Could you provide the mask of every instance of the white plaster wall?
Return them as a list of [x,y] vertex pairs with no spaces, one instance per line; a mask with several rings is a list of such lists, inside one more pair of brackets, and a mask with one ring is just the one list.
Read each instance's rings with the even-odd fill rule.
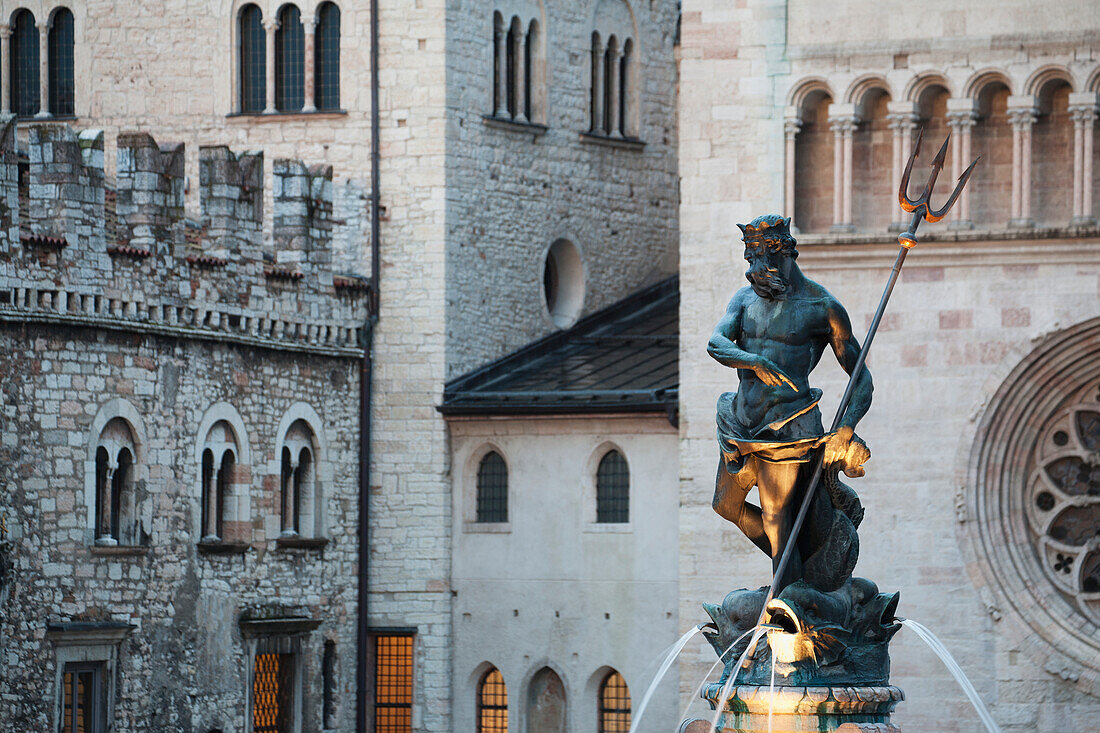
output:
[[[935,67],[958,84],[989,65],[1007,68],[1015,80],[1055,58],[1076,76],[1095,66],[1096,8],[1086,2],[1051,5],[1017,14],[1002,4],[901,6],[870,3],[749,2],[737,6],[720,0],[686,0],[683,9],[680,122],[681,212],[681,630],[702,619],[701,601],[719,601],[729,588],[767,583],[769,561],[710,509],[715,467],[714,402],[720,392],[736,387],[735,375],[706,356],[705,345],[731,294],[744,283],[736,224],[783,205],[783,118],[787,92],[800,78],[812,74],[828,77],[837,95],[862,72],[885,74],[898,93],[919,71]],[[899,612],[931,626],[952,650],[1006,731],[1091,730],[1100,702],[1019,651],[1014,641],[1017,625],[990,614],[963,557],[967,519],[956,507],[976,421],[993,388],[986,380],[1024,352],[1035,337],[1100,314],[1100,264],[1095,236],[1063,240],[981,241],[919,245],[910,256],[869,362],[876,384],[875,403],[858,430],[873,450],[866,478],[852,481],[868,511],[861,530],[862,558],[856,572],[902,594]],[[981,724],[942,664],[905,630],[893,642],[894,680],[909,696],[894,718],[904,730],[973,731]],[[799,265],[847,305],[858,336],[864,336],[896,249],[884,235],[882,244],[802,245]],[[839,366],[826,354],[812,381],[827,392],[822,408],[828,422],[844,383]],[[708,648],[687,655],[681,667],[681,694],[686,698],[715,656]],[[908,69],[894,70],[894,53],[909,52]]]
[[[597,687],[607,667],[618,669],[629,685],[635,711],[656,669],[657,655],[677,637],[677,529],[676,432],[663,416],[512,419],[451,419],[455,517],[452,587],[456,594],[454,609],[454,731],[474,731],[476,686],[485,661],[500,668],[508,688],[510,731],[524,731],[527,684],[538,669],[548,664],[562,677],[567,696],[569,732],[595,730]],[[620,448],[630,468],[630,524],[595,525],[594,474],[598,460],[611,445]],[[489,444],[507,460],[509,472],[509,522],[504,528],[468,523],[476,493],[476,467]],[[677,708],[675,668],[658,691],[639,731],[675,731]]]

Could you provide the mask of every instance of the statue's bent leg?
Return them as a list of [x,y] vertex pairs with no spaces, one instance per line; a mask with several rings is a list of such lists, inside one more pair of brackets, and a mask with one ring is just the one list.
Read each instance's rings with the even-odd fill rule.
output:
[[[795,515],[798,509],[797,496],[797,485],[802,463],[771,463],[760,460],[757,471],[757,480],[761,501],[763,529],[774,551],[771,555],[773,574],[777,569],[783,549],[790,538]],[[774,590],[777,594],[789,584],[801,578],[802,574],[801,557],[796,545],[793,549],[783,577],[776,580]]]
[[748,464],[740,471],[732,475],[727,469],[724,459],[720,457],[712,506],[716,513],[734,524],[759,548],[766,554],[771,555],[771,545],[764,530],[760,508],[746,501],[746,496],[756,482],[756,472],[751,468],[757,463],[753,457],[746,458]]

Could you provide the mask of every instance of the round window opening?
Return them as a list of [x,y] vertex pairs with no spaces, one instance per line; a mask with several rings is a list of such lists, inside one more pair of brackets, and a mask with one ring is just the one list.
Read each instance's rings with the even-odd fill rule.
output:
[[566,328],[574,324],[580,315],[583,306],[584,292],[584,273],[580,254],[575,245],[564,239],[558,239],[548,250],[544,264],[543,275],[543,292],[548,313],[557,328]]
[[1022,361],[1002,384],[982,420],[973,452],[968,485],[968,514],[976,520],[965,526],[988,588],[994,591],[996,610],[1010,610],[1030,628],[1019,640],[1047,670],[1089,688],[1100,679],[1100,318],[1053,335]]

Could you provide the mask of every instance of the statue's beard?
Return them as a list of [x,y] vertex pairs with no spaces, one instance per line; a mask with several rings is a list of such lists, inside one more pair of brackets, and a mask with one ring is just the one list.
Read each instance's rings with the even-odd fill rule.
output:
[[774,272],[765,272],[763,273],[750,273],[746,275],[751,287],[759,297],[767,299],[778,299],[788,290],[788,281],[781,275]]

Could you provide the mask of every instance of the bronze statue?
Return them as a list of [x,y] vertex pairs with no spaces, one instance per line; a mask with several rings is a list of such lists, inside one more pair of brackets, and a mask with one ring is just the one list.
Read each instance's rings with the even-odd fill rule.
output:
[[[783,577],[776,580],[775,593],[804,576],[804,562],[829,558],[828,567],[813,568],[808,579],[823,590],[835,590],[852,571],[858,546],[854,531],[863,513],[853,492],[835,480],[839,470],[852,477],[863,475],[862,465],[871,454],[853,430],[870,406],[873,387],[869,372],[862,370],[838,430],[825,435],[818,403],[822,391],[809,387],[808,378],[827,346],[850,375],[861,351],[846,310],[825,288],[805,276],[797,264],[796,241],[789,231],[790,219],[768,214],[740,227],[743,233],[749,285],[736,292],[709,340],[708,351],[720,364],[736,369],[740,380],[738,392],[726,392],[718,399],[717,420],[721,453],[713,503],[714,510],[733,523],[755,544],[772,558],[774,572],[789,537],[819,445],[824,447],[824,466],[835,469],[825,481],[831,492],[820,495],[799,538]],[[753,485],[759,488],[760,507],[745,501]]]

